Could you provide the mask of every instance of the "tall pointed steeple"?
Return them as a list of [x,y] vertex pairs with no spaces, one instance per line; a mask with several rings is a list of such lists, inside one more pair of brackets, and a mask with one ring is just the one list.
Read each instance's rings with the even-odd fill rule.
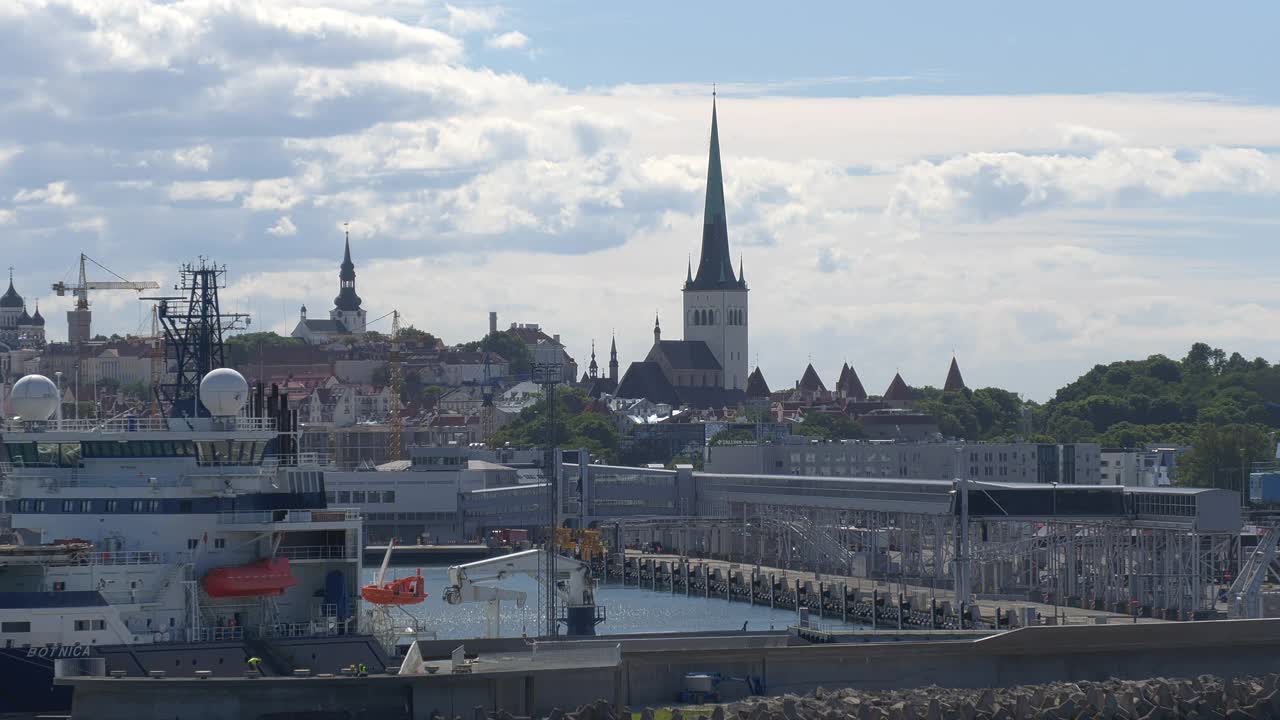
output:
[[595,345],[594,340],[592,340],[590,362],[588,368],[588,377],[595,380],[598,376],[598,366],[596,358]]
[[658,314],[655,311],[655,323],[653,331],[655,344],[661,342],[661,331]]
[[334,299],[335,309],[342,311],[359,311],[362,301],[355,291],[355,270],[351,255],[348,230],[346,234],[343,262],[340,267],[340,294]]
[[611,337],[611,345],[609,367],[609,379],[616,385],[618,378],[619,365],[618,360],[616,342],[616,337]]
[[718,125],[715,99],[713,93],[713,110],[704,211],[704,224],[699,267],[696,275],[691,282],[686,282],[686,290],[703,290],[733,288],[741,286],[732,269],[727,232],[727,226],[718,134]]
[[964,382],[954,354],[946,377],[943,390],[945,391],[963,391],[966,387]]

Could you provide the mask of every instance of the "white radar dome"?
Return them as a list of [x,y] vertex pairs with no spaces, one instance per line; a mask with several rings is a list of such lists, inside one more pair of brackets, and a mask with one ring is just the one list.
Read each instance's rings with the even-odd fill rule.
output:
[[24,376],[15,383],[11,391],[10,404],[12,412],[23,420],[41,421],[48,420],[57,410],[59,403],[59,392],[54,382],[42,375],[33,374]]
[[200,401],[214,417],[235,416],[243,408],[248,398],[248,383],[241,374],[231,368],[220,368],[207,373],[201,381],[199,391]]

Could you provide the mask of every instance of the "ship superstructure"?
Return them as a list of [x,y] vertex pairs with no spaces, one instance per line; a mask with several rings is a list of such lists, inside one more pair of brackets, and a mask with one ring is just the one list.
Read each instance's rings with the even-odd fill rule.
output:
[[217,310],[216,289],[220,270],[204,264],[184,267],[181,288],[194,288],[180,311],[162,304],[169,370],[161,416],[62,419],[57,388],[44,376],[26,376],[15,385],[10,404],[18,415],[0,424],[0,546],[0,659],[1,711],[52,709],[66,702],[64,689],[50,689],[53,659],[104,656],[110,669],[191,674],[199,670],[238,674],[246,657],[265,655],[276,671],[288,673],[292,658],[311,667],[344,663],[343,649],[355,641],[361,663],[374,652],[358,624],[361,521],[358,510],[327,508],[322,457],[297,452],[295,413],[277,389],[250,388],[238,372],[216,368],[225,321]]

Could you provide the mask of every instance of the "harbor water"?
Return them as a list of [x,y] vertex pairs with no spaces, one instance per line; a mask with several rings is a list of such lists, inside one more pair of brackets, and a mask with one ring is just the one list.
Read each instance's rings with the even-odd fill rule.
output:
[[[722,598],[693,597],[611,584],[597,587],[596,603],[605,606],[608,620],[596,629],[599,634],[631,634],[661,632],[713,630],[741,630],[745,622],[748,630],[782,630],[796,623],[796,612],[727,601]],[[437,634],[438,639],[462,639],[483,637],[486,603],[467,603],[454,606],[443,602],[443,590],[448,585],[447,567],[423,567],[422,571],[428,596],[424,603],[404,609]],[[527,592],[527,603],[521,610],[512,603],[503,603],[501,611],[503,637],[539,634],[538,590],[534,581],[525,575],[502,581],[502,587]],[[388,569],[388,578],[403,577],[414,573],[416,569],[400,567]],[[828,619],[821,622],[828,628],[855,628],[859,626]],[[364,582],[371,582],[376,578],[377,568],[366,568]]]

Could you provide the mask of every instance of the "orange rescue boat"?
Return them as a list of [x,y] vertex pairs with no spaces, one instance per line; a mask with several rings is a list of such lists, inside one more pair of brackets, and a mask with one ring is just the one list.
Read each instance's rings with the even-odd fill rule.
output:
[[291,574],[288,558],[280,557],[264,560],[240,566],[213,568],[205,574],[202,583],[205,590],[211,597],[223,598],[230,597],[252,597],[274,595],[282,595],[289,588],[295,586],[298,582]]
[[363,586],[360,597],[369,602],[378,605],[410,605],[422,603],[427,597],[424,580],[419,569],[416,575],[384,582],[394,543],[393,539],[388,545],[376,582]]

